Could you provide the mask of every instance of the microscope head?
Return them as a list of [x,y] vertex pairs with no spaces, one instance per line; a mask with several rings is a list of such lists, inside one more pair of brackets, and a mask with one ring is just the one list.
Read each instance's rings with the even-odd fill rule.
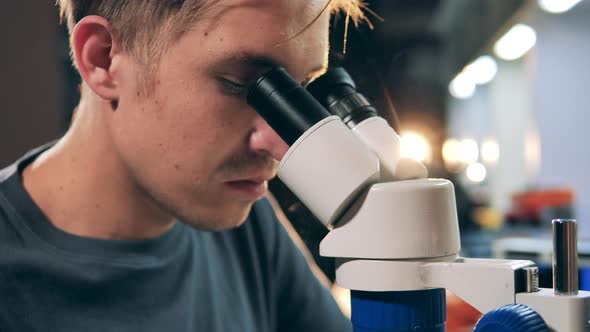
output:
[[[426,173],[423,164],[415,163],[407,178],[398,178],[400,161],[399,152],[399,137],[358,92],[349,76],[337,71],[324,87],[322,103],[291,78],[283,68],[275,68],[263,76],[249,89],[248,102],[291,147],[279,164],[278,176],[301,200],[325,226],[335,226],[320,245],[320,251],[323,256],[387,259],[400,259],[434,257],[450,257],[457,254],[460,246],[453,185],[449,181],[440,179],[425,179]],[[332,116],[321,103],[332,109],[336,107],[347,112]],[[342,120],[343,114],[348,120],[349,127]],[[382,172],[382,167],[386,167],[387,172]],[[427,240],[418,241],[422,236]]]

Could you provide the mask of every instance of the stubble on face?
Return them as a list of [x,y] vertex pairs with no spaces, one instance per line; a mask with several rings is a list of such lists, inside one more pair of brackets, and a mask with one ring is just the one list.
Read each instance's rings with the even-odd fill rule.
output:
[[[244,221],[254,201],[243,200],[227,192],[223,182],[261,174],[275,175],[278,163],[270,155],[254,151],[248,147],[247,140],[257,114],[246,104],[244,96],[233,96],[218,92],[218,76],[227,74],[232,79],[243,75],[244,71],[225,66],[226,71],[210,71],[217,59],[255,53],[273,60],[272,65],[277,64],[286,67],[296,79],[303,80],[325,65],[327,42],[327,19],[317,22],[306,33],[291,41],[285,41],[316,16],[325,1],[309,1],[316,5],[311,9],[297,2],[278,0],[219,1],[220,14],[209,20],[199,23],[164,54],[158,74],[155,94],[146,100],[138,100],[126,106],[136,107],[135,116],[116,111],[114,116],[127,123],[127,127],[118,128],[117,138],[126,144],[122,148],[127,164],[131,164],[138,183],[159,206],[170,214],[199,229],[220,230],[237,226]],[[268,68],[272,63],[268,62],[257,69]],[[137,128],[129,127],[137,122]]]
[[224,161],[218,168],[218,173],[221,178],[227,180],[243,178],[255,173],[266,174],[272,174],[272,178],[275,175],[278,167],[278,161],[266,154],[260,154],[249,151],[245,151],[233,154],[232,154],[230,158]]

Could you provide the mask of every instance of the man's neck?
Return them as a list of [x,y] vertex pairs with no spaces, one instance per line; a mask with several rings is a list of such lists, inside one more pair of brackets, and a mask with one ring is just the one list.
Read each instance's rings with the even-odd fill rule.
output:
[[54,146],[41,155],[23,171],[23,185],[53,225],[66,232],[81,236],[108,239],[143,239],[159,236],[174,225],[174,219],[156,206],[149,196],[143,192],[119,157],[110,139],[105,119],[104,112],[110,112],[108,104],[90,95],[86,100],[81,101],[74,121],[68,133]]

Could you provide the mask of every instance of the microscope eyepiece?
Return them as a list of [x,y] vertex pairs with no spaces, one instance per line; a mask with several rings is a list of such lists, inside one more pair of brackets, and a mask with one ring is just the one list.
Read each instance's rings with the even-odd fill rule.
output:
[[331,115],[317,100],[288,74],[286,70],[280,67],[276,67],[271,70],[256,80],[256,81],[249,89],[247,97],[247,101],[267,122],[288,145],[292,145],[301,135],[318,122]]
[[377,111],[362,94],[356,91],[356,86],[352,78],[344,68],[340,67],[330,68],[324,75],[323,75],[308,86],[307,89],[322,105],[328,109],[331,114],[338,115],[346,124],[351,129],[361,122],[371,117],[377,116]]

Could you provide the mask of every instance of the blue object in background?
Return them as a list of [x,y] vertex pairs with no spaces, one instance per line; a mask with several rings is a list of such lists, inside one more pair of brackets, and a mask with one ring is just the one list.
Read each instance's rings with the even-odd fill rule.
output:
[[590,266],[579,267],[579,286],[580,290],[583,290],[590,291]]
[[444,289],[432,289],[428,290],[390,292],[379,292],[351,291],[352,324],[355,332],[444,332],[446,317],[446,298]]
[[[552,273],[552,266],[547,264],[537,264],[539,271],[539,286],[542,288],[553,288]],[[590,291],[590,266],[579,266],[579,289],[581,290]]]

